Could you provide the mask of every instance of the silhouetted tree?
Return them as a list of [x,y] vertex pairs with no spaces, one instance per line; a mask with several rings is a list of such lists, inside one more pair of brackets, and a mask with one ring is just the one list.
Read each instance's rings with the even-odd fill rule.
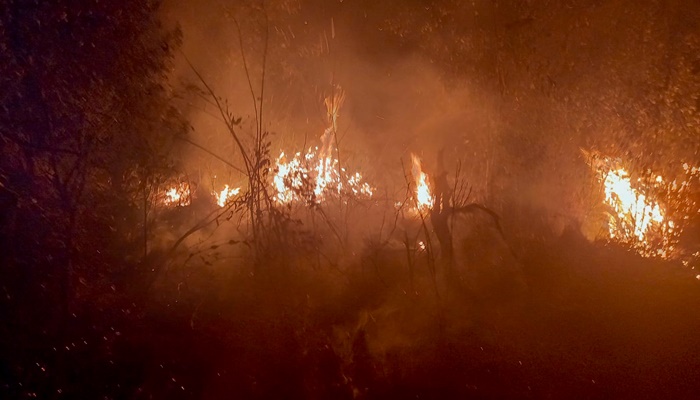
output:
[[134,235],[135,208],[145,183],[155,175],[167,173],[172,165],[172,136],[185,132],[186,124],[169,102],[173,94],[168,85],[167,77],[172,52],[179,42],[179,32],[164,30],[157,18],[158,1],[107,2],[91,0],[43,2],[9,0],[2,9],[0,39],[1,52],[0,147],[4,156],[0,162],[3,191],[13,198],[14,223],[3,226],[3,234],[14,239],[3,274],[13,267],[15,276],[27,283],[45,283],[51,293],[58,293],[65,316],[72,297],[76,294],[75,282],[97,283],[113,267],[118,266],[130,250],[127,245]]

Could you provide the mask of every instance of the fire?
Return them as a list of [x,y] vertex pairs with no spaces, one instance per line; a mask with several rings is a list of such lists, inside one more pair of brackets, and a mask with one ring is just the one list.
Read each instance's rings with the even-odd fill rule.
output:
[[428,177],[422,170],[420,159],[415,155],[411,153],[412,165],[412,174],[416,185],[415,194],[416,208],[417,206],[418,211],[425,211],[431,209],[434,203],[434,199],[431,193],[428,183]]
[[272,187],[275,191],[275,199],[278,203],[287,204],[303,200],[315,204],[322,202],[325,198],[331,195],[351,195],[357,197],[372,197],[373,189],[369,183],[365,182],[363,177],[359,172],[348,173],[345,168],[341,168],[336,156],[337,150],[334,145],[334,141],[340,108],[345,98],[344,93],[340,90],[336,90],[334,94],[325,100],[329,125],[321,137],[321,146],[310,148],[305,154],[297,153],[289,160],[283,151],[277,159],[273,173]]
[[315,147],[309,149],[306,154],[296,153],[289,161],[283,151],[277,159],[272,185],[276,193],[275,200],[280,203],[285,204],[302,200],[306,200],[315,203],[322,202],[328,195],[352,195],[358,197],[372,197],[373,189],[369,183],[365,182],[361,173],[348,174],[345,168],[340,168],[338,160],[330,156],[325,156],[322,148]]
[[228,184],[219,192],[214,192],[211,194],[215,197],[218,207],[225,207],[233,197],[239,194],[241,189],[239,188],[230,188]]
[[[629,174],[623,167],[607,172],[604,182],[605,200],[614,210],[617,215],[617,220],[624,221],[623,224],[617,224],[614,218],[609,223],[609,232],[611,239],[620,236],[626,237],[632,234],[639,242],[644,242],[646,236],[651,230],[654,225],[658,226],[665,223],[664,212],[657,204],[649,199],[643,194],[634,189],[630,180]],[[670,226],[674,225],[669,221]]]
[[333,94],[323,100],[327,110],[327,117],[332,127],[333,131],[337,130],[337,120],[340,114],[339,115],[340,108],[344,102],[345,98],[345,93],[341,88],[337,87]]
[[191,202],[190,187],[188,183],[184,182],[180,182],[180,183],[168,188],[160,195],[162,204],[167,207],[188,206]]
[[[372,197],[374,190],[370,184],[364,181],[362,174],[358,172],[350,173],[340,166],[337,156],[337,149],[334,144],[340,108],[344,102],[345,96],[342,90],[336,88],[333,94],[325,100],[327,111],[328,125],[320,139],[321,143],[320,147],[310,147],[305,154],[297,153],[288,160],[286,154],[282,151],[277,159],[272,172],[271,184],[274,191],[274,198],[277,203],[284,204],[299,201],[317,204],[330,195],[362,197]],[[161,195],[163,204],[167,206],[176,205],[190,205],[189,186],[183,183],[168,189]],[[213,189],[211,193],[219,207],[226,207],[236,195],[240,195],[241,187],[232,187],[226,184],[222,190]]]
[[686,198],[687,192],[697,179],[696,173],[686,164],[682,165],[687,175],[685,180],[679,184],[676,179],[669,182],[660,175],[648,170],[639,178],[633,180],[629,170],[622,165],[622,160],[612,158],[589,152],[583,151],[591,167],[595,170],[603,187],[605,204],[611,209],[608,220],[608,236],[612,240],[629,245],[641,255],[647,257],[674,258],[679,255],[676,246],[679,237],[683,230],[684,222],[696,207],[690,198]]

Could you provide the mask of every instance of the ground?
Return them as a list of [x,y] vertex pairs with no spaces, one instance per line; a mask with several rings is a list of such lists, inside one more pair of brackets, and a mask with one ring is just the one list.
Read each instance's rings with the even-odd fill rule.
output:
[[[594,398],[694,398],[700,385],[696,378],[700,365],[700,319],[696,317],[700,299],[697,280],[683,267],[643,258],[614,246],[592,243],[569,231],[561,237],[522,245],[519,256],[529,291],[503,302],[476,299],[440,283],[437,297],[430,283],[430,275],[418,271],[410,283],[400,261],[384,254],[379,267],[368,257],[351,274],[326,270],[273,270],[219,275],[209,294],[190,297],[165,294],[142,307],[124,303],[123,308],[98,311],[85,306],[61,337],[50,337],[27,326],[6,326],[5,335],[14,341],[3,346],[6,355],[1,389],[6,399],[35,395],[39,398],[229,398]],[[418,257],[416,268],[424,267]]]

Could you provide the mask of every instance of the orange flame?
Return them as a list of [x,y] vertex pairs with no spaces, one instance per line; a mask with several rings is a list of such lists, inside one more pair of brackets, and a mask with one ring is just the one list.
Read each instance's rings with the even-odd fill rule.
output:
[[420,159],[411,152],[412,166],[412,174],[416,185],[415,194],[415,198],[417,210],[421,212],[429,210],[433,207],[434,199],[431,193],[427,175],[422,170]]
[[227,183],[224,188],[219,192],[214,192],[212,193],[216,200],[218,206],[223,208],[237,195],[240,193],[241,188],[230,188]]
[[189,184],[185,182],[181,182],[168,188],[160,195],[162,204],[167,207],[189,206],[191,202],[190,189]]
[[665,193],[678,195],[689,183],[683,182],[679,188],[675,180],[668,184],[661,175],[653,174],[649,171],[646,179],[639,178],[633,181],[627,168],[623,167],[621,160],[603,156],[596,153],[582,150],[589,164],[593,168],[602,184],[604,193],[604,202],[611,210],[608,220],[608,234],[609,238],[618,242],[627,244],[641,255],[647,257],[672,258],[675,250],[675,242],[683,229],[667,215],[667,211],[653,194]]
[[325,99],[329,126],[325,130],[321,138],[321,147],[309,148],[306,154],[297,153],[288,161],[283,151],[277,159],[272,184],[276,193],[275,198],[277,202],[284,204],[302,200],[317,203],[321,202],[329,195],[350,195],[368,197],[373,196],[373,189],[369,183],[363,181],[362,175],[358,172],[349,175],[344,168],[340,168],[338,159],[334,155],[336,150],[333,144],[340,108],[345,98],[344,92],[337,88],[332,96]]
[[[651,230],[653,225],[663,224],[665,222],[664,211],[654,202],[649,199],[643,194],[633,188],[630,179],[628,172],[622,168],[608,171],[603,182],[606,202],[614,209],[618,219],[626,219],[631,221],[631,231],[622,231],[614,219],[609,222],[609,232],[611,239],[619,235],[629,236],[630,232],[639,242],[645,242],[645,237]],[[672,220],[667,222],[673,227]]]

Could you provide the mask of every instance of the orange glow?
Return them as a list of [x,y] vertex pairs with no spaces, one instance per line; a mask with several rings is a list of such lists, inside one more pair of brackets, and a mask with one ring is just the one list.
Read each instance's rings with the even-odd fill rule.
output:
[[[611,220],[609,224],[609,232],[611,239],[619,235],[628,236],[631,234],[639,241],[644,243],[645,237],[652,228],[653,225],[659,225],[665,223],[664,213],[658,205],[644,195],[633,189],[628,172],[623,168],[607,171],[604,182],[605,200],[615,211],[617,219],[624,219],[630,222],[629,231],[619,227],[615,220]],[[658,179],[662,179],[659,175]]]
[[357,197],[372,197],[373,189],[369,183],[365,182],[361,172],[348,173],[345,168],[341,168],[336,156],[337,150],[334,145],[335,136],[340,107],[345,99],[343,91],[337,90],[333,95],[325,100],[327,110],[328,126],[321,137],[321,146],[310,148],[305,154],[297,153],[289,160],[283,151],[277,159],[273,173],[272,187],[275,191],[275,199],[278,203],[285,204],[304,200],[308,202],[317,204],[324,201],[329,195],[349,195]]
[[234,197],[240,193],[240,188],[230,188],[228,184],[219,192],[214,192],[212,193],[216,200],[218,207],[225,207]]
[[[632,175],[627,167],[623,166],[621,160],[583,151],[590,165],[597,174],[603,188],[605,204],[611,209],[608,215],[608,237],[612,240],[627,244],[641,255],[647,257],[673,258],[676,251],[675,245],[683,227],[670,218],[668,210],[664,207],[673,197],[682,199],[684,192],[693,176],[692,168],[684,164],[688,179],[678,185],[676,179],[669,183],[660,175],[647,170],[644,178],[632,179]],[[676,210],[675,217],[686,218]]]
[[422,170],[420,159],[415,155],[411,153],[412,165],[412,173],[415,184],[415,194],[414,192],[417,210],[421,212],[426,211],[432,208],[434,200],[430,190],[428,178],[426,174]]
[[162,199],[161,202],[164,206],[169,207],[187,206],[191,204],[190,186],[185,182],[181,182],[165,190],[159,197]]

